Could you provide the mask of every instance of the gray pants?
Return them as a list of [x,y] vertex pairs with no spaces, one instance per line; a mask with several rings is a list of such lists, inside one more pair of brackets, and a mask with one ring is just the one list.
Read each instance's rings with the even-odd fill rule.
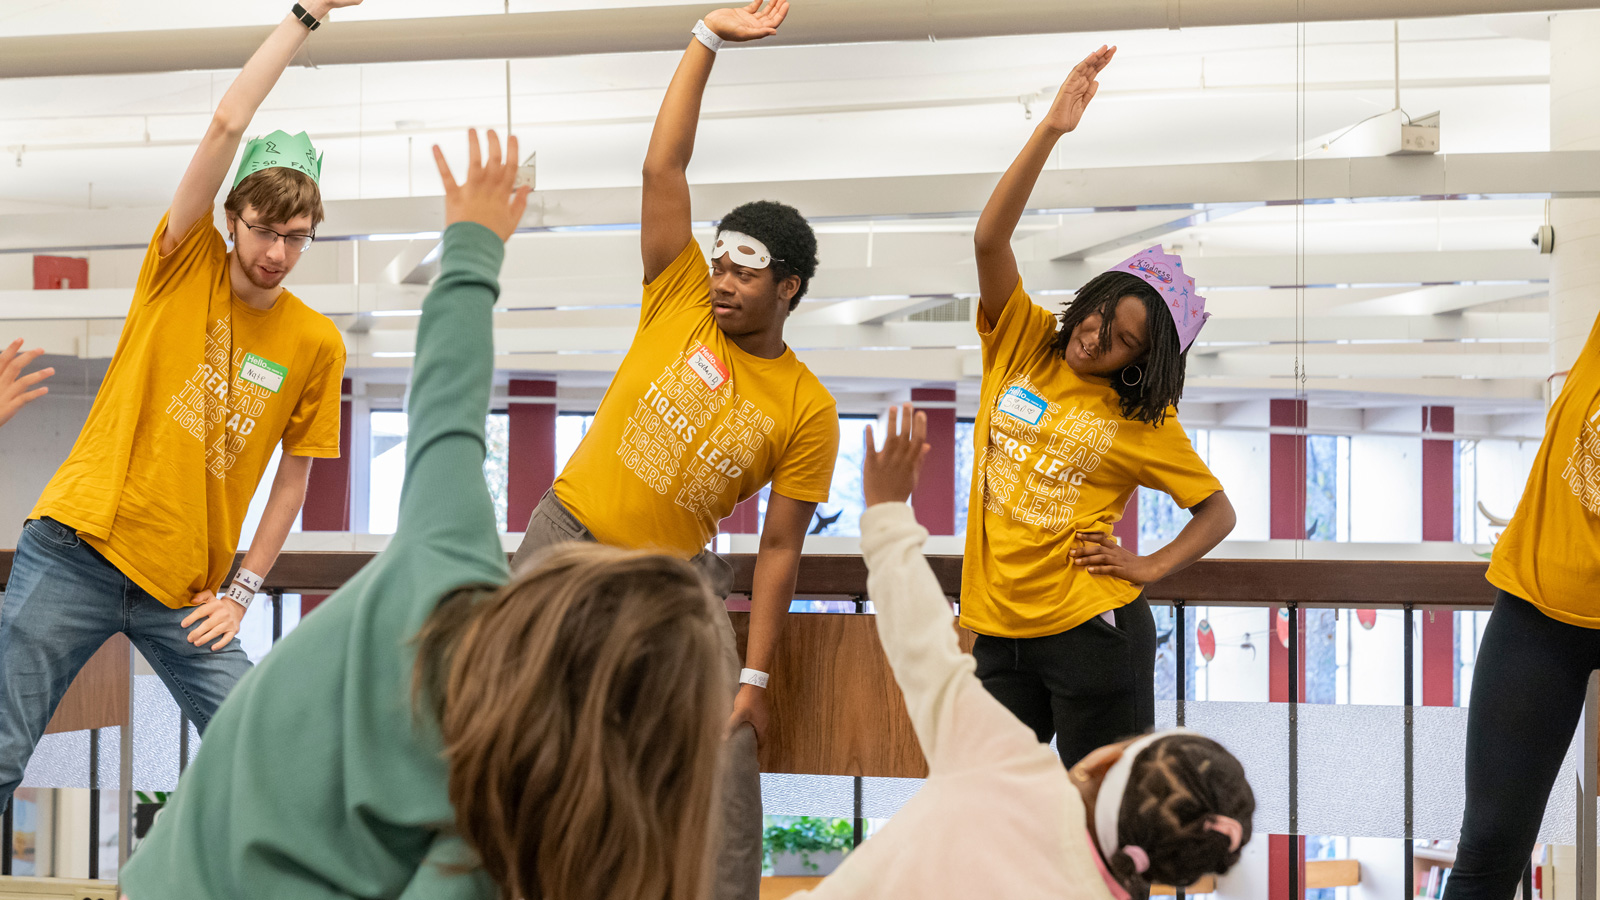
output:
[[[763,850],[762,843],[763,818],[756,735],[753,727],[743,726],[730,736],[724,747],[722,794],[722,846],[718,852],[713,900],[759,900]],[[568,541],[595,541],[594,535],[559,502],[552,492],[547,492],[535,509],[523,539],[512,561],[513,571],[518,571],[541,549]],[[734,632],[722,603],[732,587],[732,569],[726,561],[707,549],[689,561],[705,576],[715,600],[717,617],[724,623],[724,663],[728,669],[728,683],[736,688],[741,665]]]

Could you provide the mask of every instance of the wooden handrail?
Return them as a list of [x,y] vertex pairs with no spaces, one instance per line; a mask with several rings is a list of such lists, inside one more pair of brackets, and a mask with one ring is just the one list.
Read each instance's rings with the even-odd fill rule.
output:
[[[1459,608],[1486,609],[1492,607],[1497,591],[1484,580],[1487,562],[1207,559],[1146,588],[1148,599],[1160,603],[1182,600],[1190,604],[1218,606],[1274,606],[1292,602],[1308,606],[1354,608],[1398,607],[1409,602],[1419,608]],[[283,553],[267,579],[264,591],[332,593],[375,557],[371,552],[302,551]],[[866,593],[866,565],[860,556],[806,555],[800,565],[797,594],[858,596]],[[928,559],[945,592],[952,597],[960,595],[962,557],[933,555]],[[755,559],[753,553],[727,556],[735,568],[734,592],[747,593],[751,588]],[[14,550],[0,550],[0,584],[9,576]]]
[[[772,668],[771,725],[759,752],[763,771],[775,773],[920,777],[927,771],[899,691],[877,638],[875,617],[852,614],[791,615]],[[1283,560],[1205,560],[1146,589],[1155,604],[1181,600],[1200,606],[1251,606],[1264,608],[1295,602],[1307,606],[1358,608],[1393,607],[1408,603],[1426,609],[1488,609],[1494,603],[1495,591],[1484,579],[1486,562],[1307,561]],[[291,552],[283,553],[266,582],[267,591],[333,593],[375,556],[364,552]],[[814,555],[803,558],[796,587],[799,595],[856,597],[866,594],[866,566],[859,556]],[[962,557],[937,555],[929,560],[946,594],[959,596]],[[750,590],[755,556],[732,555],[737,593]],[[748,612],[729,612],[741,645],[748,630]],[[0,551],[0,583],[10,575],[12,551]],[[962,632],[964,646],[970,646],[971,634]]]

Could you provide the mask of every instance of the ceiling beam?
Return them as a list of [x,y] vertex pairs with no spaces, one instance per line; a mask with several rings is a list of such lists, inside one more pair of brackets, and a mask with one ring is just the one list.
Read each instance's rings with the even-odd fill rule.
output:
[[1210,222],[1243,210],[1259,207],[1260,203],[1224,204],[1192,211],[1174,211],[1169,209],[1099,212],[1091,216],[1063,216],[1063,222],[1055,228],[1017,242],[1017,255],[1021,258],[1058,261],[1077,261],[1133,244],[1156,241],[1173,232]]
[[[1386,0],[1315,0],[1303,3],[1245,3],[1232,0],[1083,0],[1068,4],[1053,0],[1012,0],[1004,5],[977,0],[811,0],[799,6],[767,45],[789,46],[867,42],[946,40],[1007,35],[1113,31],[1298,22],[1452,16],[1508,12],[1518,9],[1556,10],[1586,7],[1593,0],[1539,0],[1537,5],[1496,0],[1412,0],[1400,6]],[[332,22],[298,55],[300,64],[319,66],[437,60],[554,57],[590,54],[682,50],[687,23],[704,14],[704,7],[694,4]],[[270,26],[237,27],[28,36],[0,39],[0,78],[115,74],[237,68],[265,38]]]
[[[1086,214],[1092,211],[1130,211],[1166,206],[1176,219],[1194,213],[1196,205],[1318,202],[1351,199],[1460,199],[1487,196],[1600,197],[1600,150],[1311,160],[1279,161],[1051,170],[1043,173],[1029,203],[1030,210]],[[816,221],[913,216],[971,216],[983,208],[1000,175],[979,173],[696,185],[690,188],[694,221],[713,221],[754,195],[784,200]],[[0,252],[35,253],[118,248],[143,249],[165,209],[141,208],[0,215]],[[435,236],[443,227],[443,209],[440,197],[417,197],[330,201],[318,236],[332,240],[381,235]],[[522,225],[524,231],[638,223],[641,190],[624,187],[542,191],[532,194]]]
[[[1491,296],[1543,293],[1542,285],[1449,285],[1453,281],[1542,282],[1548,278],[1549,257],[1528,250],[1312,255],[1297,260],[1291,256],[1194,256],[1185,264],[1202,288],[1226,299],[1226,287],[1294,287],[1298,278],[1321,285],[1436,285],[1423,312],[1455,303],[1464,309]],[[795,315],[796,322],[847,324],[884,322],[974,291],[978,280],[974,263],[822,268]],[[639,285],[629,272],[611,274],[503,279],[501,285],[500,310],[533,310],[593,306],[638,306]],[[126,314],[131,288],[63,291],[0,291],[0,320],[59,319],[120,319]],[[419,310],[427,290],[425,285],[379,283],[290,285],[290,289],[315,310],[333,316]],[[1041,305],[1054,308],[1100,269],[1085,261],[1022,264],[1023,283]],[[1293,314],[1296,292],[1278,289],[1253,304],[1263,316]],[[1379,299],[1360,303],[1365,315],[1404,314],[1407,308]],[[1452,290],[1466,291],[1466,301],[1448,300]],[[1340,306],[1316,311],[1337,316]]]

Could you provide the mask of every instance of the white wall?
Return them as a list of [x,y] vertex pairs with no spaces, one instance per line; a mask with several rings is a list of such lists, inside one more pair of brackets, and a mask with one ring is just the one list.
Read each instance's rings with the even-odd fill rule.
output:
[[24,520],[47,483],[70,450],[87,416],[92,400],[90,396],[67,396],[52,394],[24,408],[6,425],[0,428],[0,547],[13,548]]
[[1239,541],[1267,540],[1270,536],[1270,435],[1266,433],[1212,430],[1210,434],[1209,466],[1221,483],[1237,513],[1238,522],[1229,539]]
[[1421,540],[1422,492],[1421,438],[1358,435],[1351,438],[1350,539],[1356,542],[1415,542]]
[[[1269,641],[1277,639],[1269,633],[1272,623],[1269,610],[1254,608],[1220,607],[1203,607],[1190,611],[1210,623],[1217,642],[1216,656],[1208,664],[1201,658],[1196,660],[1196,696],[1197,700],[1252,702],[1266,702],[1269,697]],[[1254,651],[1242,647],[1247,634]]]
[[1350,839],[1350,857],[1361,861],[1360,885],[1349,889],[1349,900],[1391,900],[1405,895],[1404,883],[1405,875],[1404,846],[1402,841],[1392,839],[1354,838]]

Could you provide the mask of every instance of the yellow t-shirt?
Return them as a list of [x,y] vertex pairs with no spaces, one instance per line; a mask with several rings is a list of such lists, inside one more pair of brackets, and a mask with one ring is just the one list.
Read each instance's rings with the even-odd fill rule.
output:
[[1061,633],[1137,598],[1142,588],[1116,577],[1090,574],[1073,565],[1069,555],[1077,531],[1111,531],[1137,486],[1151,487],[1169,494],[1185,510],[1223,489],[1195,451],[1173,412],[1160,427],[1122,417],[1117,392],[1107,383],[1093,383],[1077,375],[1050,347],[1057,330],[1056,316],[1032,302],[1019,281],[998,322],[991,324],[980,310],[978,321],[984,356],[984,373],[974,434],[976,449],[963,570],[961,624],[977,633],[999,637],[1038,637]]
[[1528,601],[1555,620],[1587,628],[1600,628],[1600,598],[1596,597],[1594,585],[1600,567],[1600,445],[1600,328],[1599,318],[1547,416],[1546,431],[1515,514],[1496,545],[1487,577],[1494,586]]
[[123,573],[170,608],[186,607],[201,590],[219,590],[232,565],[249,503],[280,439],[288,455],[338,457],[344,344],[336,325],[285,290],[270,310],[255,310],[232,295],[225,243],[206,214],[169,255],[161,256],[158,241],[167,224],[164,216],[147,252],[116,352],[81,433],[29,517],[52,517],[71,527]]
[[712,316],[709,265],[693,240],[664,272],[644,286],[641,318],[636,337],[600,404],[591,428],[553,485],[557,498],[604,544],[628,548],[650,549],[688,559],[702,550],[735,506],[770,482],[775,492],[798,501],[826,502],[839,445],[836,401],[789,347],[777,359],[763,359],[746,353],[724,335]]

